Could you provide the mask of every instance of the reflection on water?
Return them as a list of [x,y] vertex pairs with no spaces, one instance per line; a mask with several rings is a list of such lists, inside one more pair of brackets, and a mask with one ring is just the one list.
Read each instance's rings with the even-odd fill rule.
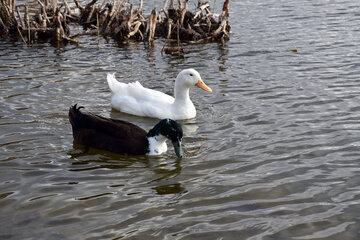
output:
[[154,187],[152,188],[157,191],[155,192],[160,195],[171,194],[176,194],[185,193],[186,191],[182,185],[178,183],[174,184],[170,184],[161,186]]
[[[0,239],[240,239],[326,239],[357,239],[360,227],[358,215],[360,197],[359,158],[360,133],[359,80],[359,7],[350,2],[272,1],[266,2],[240,1],[231,3],[232,39],[224,45],[214,44],[183,45],[185,56],[160,54],[164,41],[157,41],[151,46],[131,42],[120,45],[103,39],[87,41],[88,36],[79,37],[80,46],[67,45],[55,48],[46,43],[25,45],[21,42],[13,43],[9,40],[0,39]],[[129,115],[110,109],[110,93],[106,81],[107,72],[116,72],[116,78],[124,82],[140,81],[143,85],[172,95],[175,78],[179,70],[191,67],[197,69],[214,92],[210,94],[194,89],[189,91],[198,113],[195,119],[179,121],[184,128],[183,159],[176,158],[171,147],[166,154],[157,157],[139,156],[123,156],[74,144],[67,113],[70,106],[76,103],[85,106],[86,110],[103,116],[130,121],[147,130],[151,129],[159,120]]]

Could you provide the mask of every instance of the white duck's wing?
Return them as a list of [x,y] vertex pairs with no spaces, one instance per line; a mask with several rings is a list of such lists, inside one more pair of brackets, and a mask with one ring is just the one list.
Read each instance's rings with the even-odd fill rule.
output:
[[138,82],[129,83],[127,84],[119,82],[115,79],[114,74],[108,74],[107,79],[110,88],[112,92],[112,96],[111,103],[114,108],[120,111],[136,115],[143,116],[155,117],[159,118],[162,117],[172,103],[174,102],[174,98],[168,95],[158,91],[146,88],[145,88]]

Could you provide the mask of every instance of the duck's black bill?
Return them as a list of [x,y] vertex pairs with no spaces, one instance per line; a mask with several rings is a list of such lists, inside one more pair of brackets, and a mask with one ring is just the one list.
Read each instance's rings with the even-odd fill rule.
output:
[[173,141],[172,143],[174,147],[175,152],[177,156],[177,157],[182,158],[183,154],[181,144],[181,140],[177,140],[179,141]]

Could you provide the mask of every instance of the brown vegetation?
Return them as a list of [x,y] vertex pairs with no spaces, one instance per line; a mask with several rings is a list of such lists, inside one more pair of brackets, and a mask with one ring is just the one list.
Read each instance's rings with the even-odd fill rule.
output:
[[149,16],[143,15],[143,0],[136,8],[127,2],[123,1],[115,0],[111,3],[105,1],[99,5],[97,0],[91,0],[87,5],[83,6],[79,4],[78,0],[74,0],[75,5],[72,9],[66,0],[62,0],[60,5],[57,0],[37,0],[39,7],[36,13],[29,14],[29,7],[26,5],[16,5],[14,0],[0,0],[0,37],[12,36],[15,38],[21,38],[24,43],[29,43],[40,40],[49,40],[56,43],[68,42],[77,43],[76,35],[70,36],[70,26],[75,25],[81,25],[87,34],[95,34],[113,38],[119,41],[125,41],[130,40],[151,42],[156,38],[164,38],[168,40],[183,41],[192,41],[197,42],[201,41],[222,42],[229,40],[230,25],[228,21],[229,13],[229,0],[225,0],[223,6],[222,13],[218,15],[211,12],[209,3],[199,1],[194,13],[188,10],[188,0],[178,0],[176,9],[173,0],[165,0],[163,7],[159,11],[154,8]]

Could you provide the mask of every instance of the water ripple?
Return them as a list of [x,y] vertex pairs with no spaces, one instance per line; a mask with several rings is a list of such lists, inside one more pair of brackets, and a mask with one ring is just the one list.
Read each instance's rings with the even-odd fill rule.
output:
[[[135,43],[126,43],[120,46],[106,39],[87,41],[88,36],[81,37],[81,45],[56,48],[46,43],[26,46],[21,42],[13,43],[5,39],[1,39],[0,94],[0,209],[0,238],[9,239],[237,239],[324,239],[357,239],[360,226],[358,219],[360,193],[359,184],[360,108],[358,102],[360,91],[359,50],[359,5],[345,1],[267,1],[246,1],[231,2],[230,23],[232,27],[231,40],[223,45],[215,44],[196,45],[184,44],[185,57],[161,55],[160,51],[165,42],[158,40],[151,46]],[[106,84],[106,73],[113,72],[124,82],[140,81],[143,85],[171,94],[177,70],[190,67],[196,68],[214,92],[210,94],[191,88],[191,97],[198,110],[197,118],[180,122],[184,128],[184,159],[175,159],[173,150],[160,157],[125,156],[83,147],[73,143],[67,112],[70,105],[77,103],[85,106],[87,110],[104,116],[129,120],[148,130],[154,125],[154,119],[135,117],[112,110],[109,104],[110,93]],[[217,9],[221,9],[221,3],[215,2]]]

